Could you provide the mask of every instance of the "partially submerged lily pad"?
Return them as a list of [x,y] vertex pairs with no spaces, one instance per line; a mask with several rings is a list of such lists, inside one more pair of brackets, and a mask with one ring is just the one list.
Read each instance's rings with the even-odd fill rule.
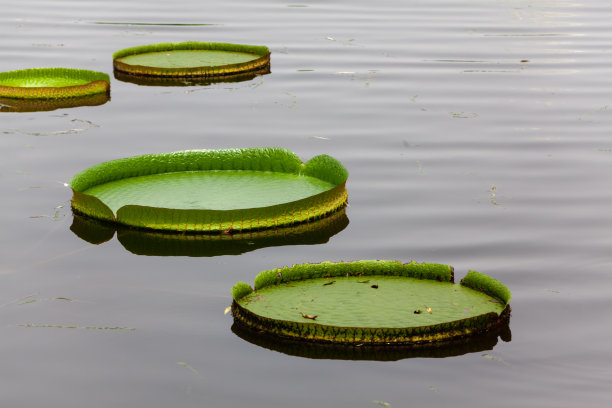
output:
[[106,73],[85,70],[62,68],[41,68],[39,69],[27,69],[0,73],[0,98],[40,100],[76,98],[100,94],[108,94],[110,90],[110,78]]
[[165,43],[134,47],[121,50],[113,54],[114,70],[127,74],[141,76],[166,77],[212,77],[232,75],[260,70],[270,66],[270,53],[267,47],[261,46],[221,43],[193,42],[183,42],[179,43]]
[[188,234],[172,232],[140,230],[100,221],[95,219],[74,214],[73,222],[70,228],[72,232],[82,239],[93,244],[101,244],[113,238],[116,231],[118,241],[129,251],[137,255],[154,256],[175,256],[208,257],[226,255],[237,255],[266,247],[292,245],[313,245],[326,243],[333,236],[345,229],[349,222],[344,207],[325,218],[311,222],[291,226],[252,231],[222,234]]
[[207,233],[231,233],[293,225],[321,218],[343,207],[347,200],[345,185],[349,173],[338,161],[327,155],[318,155],[305,164],[293,153],[283,148],[250,148],[246,149],[196,150],[139,156],[102,163],[87,169],[73,177],[70,183],[73,193],[72,206],[75,212],[106,221],[146,229]]
[[470,271],[460,284],[454,284],[453,268],[447,265],[411,262],[406,265],[396,261],[358,261],[349,263],[336,263],[306,264],[261,272],[255,279],[255,291],[247,283],[239,282],[232,289],[232,311],[236,322],[256,330],[281,337],[305,341],[358,344],[409,344],[456,340],[467,336],[486,332],[500,327],[507,321],[510,311],[508,303],[511,297],[510,291],[496,280],[478,272]]

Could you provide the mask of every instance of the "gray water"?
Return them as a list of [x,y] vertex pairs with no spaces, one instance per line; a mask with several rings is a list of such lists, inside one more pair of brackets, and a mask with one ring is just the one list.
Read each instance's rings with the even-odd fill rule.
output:
[[[186,87],[141,86],[112,79],[110,101],[103,105],[42,112],[0,114],[0,327],[0,402],[6,407],[240,407],[444,407],[608,407],[611,399],[612,229],[612,148],[611,1],[485,0],[258,2],[62,1],[0,0],[0,71],[59,66],[112,72],[112,52],[129,46],[189,40],[268,45],[272,52],[271,73],[248,81]],[[95,246],[71,232],[70,190],[65,185],[75,173],[100,162],[134,155],[190,149],[279,145],[295,152],[305,161],[322,152],[339,159],[349,170],[347,224],[317,242],[291,241],[227,256],[136,256],[115,238]],[[387,258],[452,264],[459,279],[471,268],[495,277],[512,289],[511,341],[496,340],[486,348],[444,358],[405,355],[396,361],[353,361],[340,358],[310,358],[261,347],[232,333],[232,316],[223,312],[231,302],[229,290],[236,281],[252,282],[258,271],[294,263]]]

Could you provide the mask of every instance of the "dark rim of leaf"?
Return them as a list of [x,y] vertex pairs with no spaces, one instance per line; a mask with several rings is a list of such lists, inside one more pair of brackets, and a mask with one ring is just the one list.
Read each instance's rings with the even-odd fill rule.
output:
[[231,328],[232,332],[245,341],[266,349],[293,356],[314,359],[385,361],[396,361],[411,358],[444,358],[491,350],[496,346],[500,338],[506,342],[511,341],[511,333],[508,319],[497,328],[493,328],[477,336],[468,336],[441,342],[401,344],[387,343],[365,343],[343,344],[327,342],[313,342],[284,337],[254,329],[238,320],[235,320]]

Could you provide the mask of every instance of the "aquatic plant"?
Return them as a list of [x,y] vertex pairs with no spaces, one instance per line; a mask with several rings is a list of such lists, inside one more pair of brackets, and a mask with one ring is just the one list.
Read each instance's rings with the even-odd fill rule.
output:
[[249,148],[245,149],[195,150],[138,156],[98,164],[75,175],[69,183],[73,191],[72,207],[75,212],[102,220],[134,227],[159,230],[214,233],[230,233],[288,226],[321,218],[343,207],[348,199],[345,184],[349,173],[338,161],[328,155],[318,155],[305,164],[293,153],[283,148]]
[[232,310],[236,323],[276,336],[304,341],[361,344],[412,344],[454,340],[498,328],[509,318],[510,291],[496,280],[483,274],[471,271],[460,284],[454,284],[453,268],[448,265],[410,262],[406,264],[396,261],[365,260],[352,262],[305,264],[264,271],[256,276],[253,289],[245,282],[238,282],[232,290]]
[[93,71],[65,68],[36,68],[0,73],[0,98],[21,99],[60,99],[82,97],[98,94],[108,94],[110,90],[110,79],[108,74]]
[[182,42],[180,43],[163,43],[133,47],[120,50],[113,54],[113,64],[115,70],[123,73],[140,76],[167,77],[205,77],[226,76],[253,71],[257,71],[270,66],[270,50],[264,46],[202,42]]

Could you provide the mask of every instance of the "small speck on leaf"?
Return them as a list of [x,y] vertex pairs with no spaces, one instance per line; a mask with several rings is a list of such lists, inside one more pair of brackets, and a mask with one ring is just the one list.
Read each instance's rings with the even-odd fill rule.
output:
[[337,281],[329,281],[331,282],[324,283],[323,286],[331,285],[335,283]]
[[420,314],[423,312],[419,309],[418,309],[414,311],[414,314]]
[[370,286],[372,287],[370,288],[378,289],[379,286],[375,284]]
[[315,315],[311,315],[303,313],[301,313],[302,317],[307,319],[316,320],[317,316]]
[[360,281],[357,281],[357,283],[368,283],[371,281],[369,280],[364,280]]

